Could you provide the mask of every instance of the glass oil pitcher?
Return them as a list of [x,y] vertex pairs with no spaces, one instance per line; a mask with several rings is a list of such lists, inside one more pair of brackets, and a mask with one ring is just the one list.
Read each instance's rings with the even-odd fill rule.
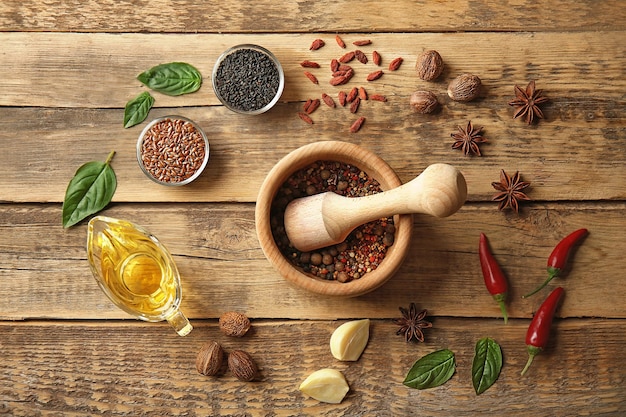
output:
[[192,329],[191,324],[179,309],[182,293],[179,272],[169,252],[154,236],[141,227],[127,221],[97,215],[89,221],[87,247],[89,262],[94,276],[104,293],[121,309],[141,320],[152,322],[167,320],[180,336],[186,336]]

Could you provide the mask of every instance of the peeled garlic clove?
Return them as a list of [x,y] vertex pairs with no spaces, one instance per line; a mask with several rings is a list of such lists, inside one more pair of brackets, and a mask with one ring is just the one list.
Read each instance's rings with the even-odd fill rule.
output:
[[333,333],[330,339],[330,349],[333,356],[337,359],[343,361],[355,361],[359,359],[367,344],[369,337],[370,320],[367,319],[353,321],[347,322],[338,327]]
[[300,385],[299,390],[303,393],[321,402],[337,404],[341,402],[349,390],[349,386],[345,378],[341,372],[334,369],[326,368],[314,372],[307,377]]

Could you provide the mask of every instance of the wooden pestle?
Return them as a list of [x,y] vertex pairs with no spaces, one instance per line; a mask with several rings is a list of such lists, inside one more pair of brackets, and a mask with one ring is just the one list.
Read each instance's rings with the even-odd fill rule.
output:
[[284,222],[287,235],[292,244],[301,251],[309,251],[342,242],[354,228],[371,221],[397,214],[428,214],[438,217],[446,217],[456,212],[465,202],[467,195],[467,187],[463,175],[451,165],[438,163],[428,166],[420,175],[402,186],[386,191],[368,196],[351,198],[339,195],[333,192],[326,192],[294,200],[286,208]]

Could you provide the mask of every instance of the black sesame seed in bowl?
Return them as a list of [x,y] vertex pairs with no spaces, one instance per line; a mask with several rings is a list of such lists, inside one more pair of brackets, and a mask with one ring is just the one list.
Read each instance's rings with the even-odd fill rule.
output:
[[194,122],[182,116],[165,116],[154,120],[145,127],[139,136],[137,144],[137,157],[140,168],[148,178],[162,185],[177,186],[188,184],[200,176],[207,164],[209,157],[209,145],[207,137],[201,128]]
[[214,92],[221,103],[234,112],[246,114],[259,114],[267,111],[274,106],[279,99],[284,88],[284,72],[278,60],[269,50],[257,45],[244,44],[231,47],[220,55],[213,69],[212,80]]

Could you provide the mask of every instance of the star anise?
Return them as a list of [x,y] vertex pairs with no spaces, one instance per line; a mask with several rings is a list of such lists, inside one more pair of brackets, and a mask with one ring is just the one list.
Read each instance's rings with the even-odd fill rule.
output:
[[499,192],[493,196],[492,200],[500,202],[498,209],[502,210],[509,207],[517,213],[519,210],[519,201],[523,200],[527,201],[531,199],[522,191],[530,186],[530,182],[525,182],[521,181],[521,177],[518,171],[512,177],[506,174],[504,170],[501,170],[500,177],[500,182],[492,182],[492,186]]
[[418,311],[415,303],[411,303],[408,309],[402,307],[398,308],[401,312],[403,317],[392,321],[401,327],[399,329],[396,333],[397,335],[404,334],[406,342],[416,339],[417,341],[424,342],[424,335],[422,329],[431,328],[433,323],[424,320],[427,314],[427,310]]
[[472,153],[481,157],[481,153],[478,144],[483,143],[488,141],[482,136],[482,131],[483,127],[474,128],[471,121],[469,121],[466,128],[458,126],[458,132],[450,135],[455,141],[451,148],[456,149],[461,149],[466,156]]
[[534,118],[540,119],[544,118],[543,112],[537,105],[547,102],[549,99],[542,95],[542,90],[535,90],[535,81],[531,80],[528,84],[525,91],[520,88],[519,86],[515,85],[514,90],[516,95],[516,99],[509,102],[508,104],[515,107],[515,112],[512,118],[517,118],[525,115],[526,122],[530,125],[536,119]]

